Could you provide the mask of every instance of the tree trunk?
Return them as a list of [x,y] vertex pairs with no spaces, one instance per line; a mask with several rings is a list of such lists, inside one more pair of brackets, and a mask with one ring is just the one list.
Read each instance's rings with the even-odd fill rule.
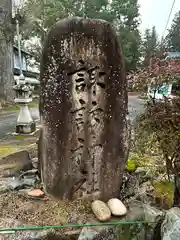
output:
[[174,175],[175,186],[174,193],[174,206],[175,206],[179,207],[180,205],[180,158],[177,158],[174,163],[174,172],[175,170]]
[[12,101],[13,99],[13,88],[12,90],[13,84],[13,57],[12,36],[13,38],[12,31],[12,24],[11,26],[12,18],[12,0],[1,0],[0,3],[0,99],[2,99],[8,101]]

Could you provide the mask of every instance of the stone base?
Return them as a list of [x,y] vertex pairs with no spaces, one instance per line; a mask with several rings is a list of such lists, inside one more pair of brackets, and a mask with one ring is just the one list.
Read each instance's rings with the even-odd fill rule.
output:
[[26,134],[28,133],[24,134],[20,134],[15,132],[7,134],[15,137],[19,136],[23,136],[23,138],[25,138],[34,137],[39,138],[39,135],[40,129],[36,129],[34,132],[30,133]]
[[30,122],[32,123],[22,124],[18,124],[17,122],[16,129],[16,133],[19,134],[29,134],[35,132],[36,128],[36,123],[34,122]]

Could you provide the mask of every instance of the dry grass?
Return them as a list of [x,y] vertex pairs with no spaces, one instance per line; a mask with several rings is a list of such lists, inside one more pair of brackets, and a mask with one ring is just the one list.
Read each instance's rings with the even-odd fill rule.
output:
[[9,154],[13,154],[12,153],[17,151],[17,148],[13,146],[9,145],[5,145],[4,144],[0,145],[0,157],[5,156]]

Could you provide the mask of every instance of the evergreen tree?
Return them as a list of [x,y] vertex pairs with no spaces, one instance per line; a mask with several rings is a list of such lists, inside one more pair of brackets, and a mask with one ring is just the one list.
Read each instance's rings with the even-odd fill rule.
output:
[[43,2],[42,0],[26,0],[23,11],[26,16],[27,21],[22,30],[25,38],[36,36],[43,40],[46,33],[51,26],[60,19],[70,16],[76,16],[103,19],[115,25],[115,27],[120,37],[125,57],[127,70],[131,69],[135,69],[140,57],[140,53],[139,49],[140,45],[140,36],[138,28],[139,22],[139,11],[138,0],[112,0],[111,2],[107,0],[61,0],[63,1],[55,0],[47,0]]
[[149,64],[150,58],[155,55],[158,49],[158,39],[155,27],[151,28],[153,29],[146,29],[145,32],[143,41],[142,46],[142,50],[144,59],[143,64],[144,66],[148,66]]
[[178,12],[177,12],[173,20],[171,27],[168,32],[168,34],[166,38],[167,43],[168,45],[168,49],[171,51],[180,51],[180,11]]

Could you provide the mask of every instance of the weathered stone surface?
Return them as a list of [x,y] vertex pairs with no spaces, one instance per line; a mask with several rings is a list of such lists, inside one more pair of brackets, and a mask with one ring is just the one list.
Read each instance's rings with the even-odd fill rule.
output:
[[90,201],[94,201],[99,199],[100,197],[100,192],[98,191],[96,192],[94,192],[90,194],[84,194],[84,195],[80,197],[76,197],[76,194],[75,196],[75,200],[77,198]]
[[107,205],[103,202],[99,200],[95,200],[92,204],[92,210],[98,220],[102,221],[106,221],[111,218],[111,212]]
[[5,157],[0,159],[0,177],[9,177],[16,176],[20,175],[20,172],[23,171],[29,170],[33,168],[33,166],[28,152],[26,151],[20,151],[15,153],[9,154],[9,155]]
[[122,175],[128,152],[128,135],[126,115],[127,115],[127,100],[126,83],[124,69],[124,62],[118,38],[109,23],[105,21],[79,18],[64,19],[59,22],[50,30],[45,43],[42,57],[41,68],[41,78],[40,113],[42,127],[39,142],[39,154],[41,175],[44,186],[45,192],[50,195],[59,199],[70,199],[78,188],[82,188],[85,193],[89,194],[95,191],[100,191],[103,200],[106,201],[113,197],[118,197],[122,179]]
[[130,240],[134,239],[143,240],[150,240],[155,239],[159,240],[160,238],[160,224],[162,220],[164,217],[164,213],[155,208],[152,207],[146,204],[142,204],[138,201],[134,201],[129,204],[129,208],[126,216],[122,218],[116,218],[111,220],[114,221],[147,221],[154,222],[156,223],[151,223],[145,226],[144,224],[127,225],[123,225],[107,227],[93,227],[83,228],[78,239],[79,240],[99,240],[103,239],[110,240],[120,240],[118,239],[126,240],[124,239]]
[[83,228],[78,239],[79,240],[99,240],[103,239],[110,240],[117,240],[117,237],[116,232],[113,228],[107,227],[97,227],[91,228],[87,227],[89,228]]
[[37,179],[38,175],[38,170],[36,169],[32,169],[21,173],[21,176],[20,174],[19,179],[25,179],[23,180],[28,179]]
[[5,178],[0,180],[0,194],[2,194],[6,192],[11,191],[23,189],[29,187],[33,187],[35,185],[36,181],[36,179],[21,179],[21,180],[17,178]]
[[139,181],[136,175],[132,175],[127,172],[126,171],[123,175],[123,183],[120,190],[120,194],[119,198],[123,200],[131,197],[135,195],[139,188]]
[[180,239],[180,209],[176,207],[174,207],[167,211],[166,214],[165,218],[161,226],[161,234],[162,240],[176,240]]
[[121,198],[123,196],[123,202],[124,200],[128,201],[128,198],[132,200],[137,200],[143,202],[141,203],[150,204],[156,204],[155,191],[154,187],[150,181],[145,182],[139,185],[139,181],[133,176],[134,177],[130,180],[136,179],[135,180],[134,183],[136,183],[135,181],[137,181],[137,183],[136,185],[131,186],[128,181],[127,190],[127,192],[125,191],[126,189],[124,186],[122,193],[121,191],[122,196],[120,194]]
[[23,188],[24,188],[25,184],[23,183],[24,182],[18,179],[12,179],[7,182],[9,189],[10,190],[19,190]]
[[144,176],[144,174],[145,176],[147,171],[146,168],[142,167],[138,167],[135,171],[136,174]]
[[125,206],[119,199],[115,198],[112,199],[111,199],[107,202],[107,206],[108,206],[111,212],[114,216],[122,216],[126,214],[127,212],[127,210]]
[[38,158],[34,157],[36,158],[32,158],[32,163],[33,167],[37,169],[38,167]]
[[[69,235],[63,235],[61,231],[49,230],[41,230],[37,231],[20,231],[12,233],[6,234],[1,234],[0,236],[0,240],[73,240],[77,239],[77,236],[75,234],[71,236]],[[13,228],[24,227],[27,225],[23,224],[15,219],[6,219],[0,218],[0,228]]]

